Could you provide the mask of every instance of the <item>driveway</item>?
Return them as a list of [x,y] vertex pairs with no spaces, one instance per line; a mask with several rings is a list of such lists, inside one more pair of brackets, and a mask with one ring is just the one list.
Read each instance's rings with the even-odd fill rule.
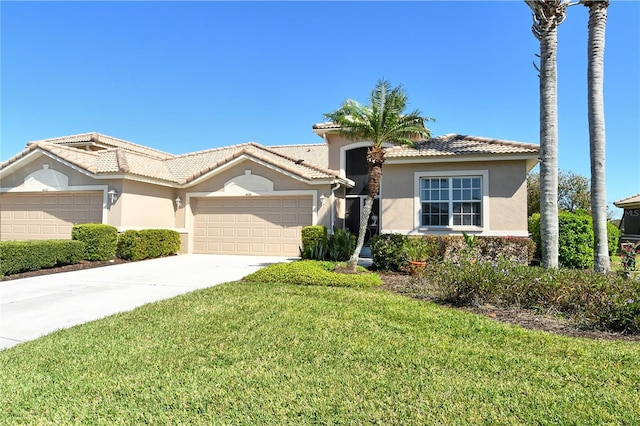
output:
[[294,258],[276,257],[207,255],[180,255],[175,256],[96,268],[0,282],[0,349],[4,349],[26,341],[32,340],[56,330],[70,327],[117,313],[131,310],[139,306],[192,291],[239,279],[269,264],[290,261]]

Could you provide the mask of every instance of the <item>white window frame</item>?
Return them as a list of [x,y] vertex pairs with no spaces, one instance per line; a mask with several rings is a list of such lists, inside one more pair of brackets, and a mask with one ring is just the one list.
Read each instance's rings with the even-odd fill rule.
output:
[[[431,231],[451,231],[449,230],[462,231],[483,232],[489,230],[489,170],[443,170],[441,171],[429,171],[415,172],[414,177],[414,228],[422,232]],[[481,220],[482,226],[464,225],[430,226],[423,226],[421,222],[422,210],[422,203],[420,191],[422,178],[427,178],[431,179],[435,178],[446,179],[457,178],[460,177],[481,177],[482,196],[481,203]],[[453,224],[453,212],[450,208],[449,215],[449,224]],[[450,198],[449,203],[453,202]]]

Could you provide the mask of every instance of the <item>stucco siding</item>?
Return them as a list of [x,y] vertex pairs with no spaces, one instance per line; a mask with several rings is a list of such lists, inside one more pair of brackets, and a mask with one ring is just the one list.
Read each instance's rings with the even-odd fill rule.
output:
[[381,189],[381,222],[382,232],[423,232],[418,229],[416,221],[416,210],[419,206],[414,205],[416,173],[427,172],[432,173],[441,171],[443,176],[452,176],[458,172],[487,171],[489,179],[488,188],[489,215],[488,220],[484,227],[483,234],[501,235],[505,234],[526,235],[527,229],[526,165],[524,161],[500,161],[491,163],[470,162],[466,163],[397,164],[388,164],[383,167],[383,175]]
[[175,221],[174,199],[173,194],[176,192],[172,188],[162,187],[145,183],[132,181],[125,181],[118,202],[122,206],[120,227],[123,229],[136,228],[153,228],[174,229]]

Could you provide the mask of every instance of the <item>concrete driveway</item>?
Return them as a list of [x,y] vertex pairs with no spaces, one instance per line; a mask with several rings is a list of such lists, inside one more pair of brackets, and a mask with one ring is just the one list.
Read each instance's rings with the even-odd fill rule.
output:
[[4,349],[26,341],[32,340],[59,329],[67,328],[116,313],[130,310],[139,306],[192,291],[239,279],[269,264],[290,261],[294,258],[276,257],[207,255],[179,255],[169,257],[89,269],[0,282],[0,349]]

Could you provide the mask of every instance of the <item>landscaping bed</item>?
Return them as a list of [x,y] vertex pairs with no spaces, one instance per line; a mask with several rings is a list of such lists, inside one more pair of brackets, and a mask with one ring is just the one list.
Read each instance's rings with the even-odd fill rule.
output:
[[381,273],[382,284],[381,288],[388,291],[414,298],[434,302],[451,308],[482,315],[500,322],[518,325],[529,330],[540,330],[566,336],[605,340],[620,340],[636,342],[640,342],[640,334],[627,334],[597,330],[588,330],[582,329],[561,316],[550,313],[546,314],[524,309],[496,307],[492,305],[470,306],[462,307],[444,303],[435,296],[422,293],[418,294],[413,287],[411,275],[399,273]]

